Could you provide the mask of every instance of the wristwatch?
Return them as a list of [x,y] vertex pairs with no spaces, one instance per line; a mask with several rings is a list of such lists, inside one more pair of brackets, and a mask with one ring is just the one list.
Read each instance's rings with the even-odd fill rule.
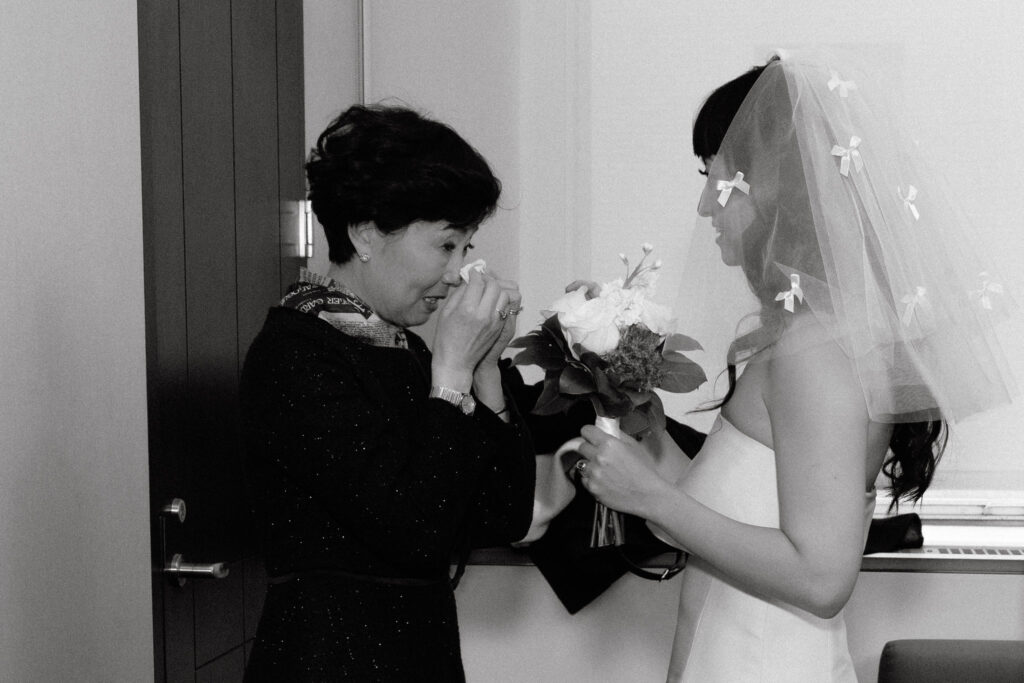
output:
[[464,414],[471,415],[475,412],[476,402],[472,395],[468,393],[464,393],[442,386],[431,386],[429,394],[429,398],[439,398],[461,409]]

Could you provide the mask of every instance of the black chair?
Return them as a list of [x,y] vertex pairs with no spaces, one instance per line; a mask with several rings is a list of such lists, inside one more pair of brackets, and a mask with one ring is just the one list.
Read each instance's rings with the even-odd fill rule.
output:
[[878,683],[1024,683],[1024,641],[1012,640],[913,639],[889,641],[883,648],[879,666]]

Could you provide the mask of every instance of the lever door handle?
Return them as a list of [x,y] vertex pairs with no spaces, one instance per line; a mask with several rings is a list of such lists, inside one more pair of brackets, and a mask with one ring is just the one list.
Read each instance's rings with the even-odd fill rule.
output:
[[169,517],[177,517],[179,522],[184,523],[187,511],[185,501],[179,498],[174,498],[173,500],[162,508],[161,513]]
[[175,553],[164,569],[164,573],[178,582],[179,586],[183,586],[188,578],[205,578],[220,579],[228,576],[229,570],[224,562],[205,564],[184,563],[181,553]]

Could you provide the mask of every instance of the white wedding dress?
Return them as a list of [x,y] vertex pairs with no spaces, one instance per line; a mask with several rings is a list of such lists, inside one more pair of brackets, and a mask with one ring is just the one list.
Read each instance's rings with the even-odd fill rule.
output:
[[[846,630],[842,612],[829,619],[820,618],[788,604],[758,596],[740,588],[699,558],[691,555],[682,576],[679,614],[668,676],[668,683],[710,683],[781,682],[806,683],[857,682],[846,639]],[[735,520],[754,525],[778,528],[779,520],[774,451],[739,431],[724,418],[719,417],[709,437],[678,484],[680,489],[707,506]],[[874,508],[874,491],[866,494],[864,512],[865,538]],[[658,536],[671,543],[657,528]]]

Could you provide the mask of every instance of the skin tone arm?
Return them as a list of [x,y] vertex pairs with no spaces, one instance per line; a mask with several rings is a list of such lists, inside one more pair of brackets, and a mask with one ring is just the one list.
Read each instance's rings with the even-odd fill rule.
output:
[[587,442],[579,451],[590,460],[584,481],[588,489],[605,505],[649,519],[688,549],[752,592],[785,601],[821,617],[831,617],[845,605],[856,581],[862,554],[868,418],[859,386],[847,359],[839,348],[830,342],[794,353],[785,334],[769,364],[762,395],[772,430],[777,469],[780,530],[745,524],[721,515],[688,496],[658,475],[635,441],[611,437],[591,426],[582,433]]
[[[506,408],[498,364],[501,354],[514,335],[517,317],[512,314],[502,321],[496,311],[520,307],[521,296],[515,282],[497,279],[490,274],[470,271],[469,282],[454,288],[439,316],[432,366],[432,383],[465,392],[472,388],[477,399],[496,413]],[[501,418],[507,422],[509,415],[502,413]]]

